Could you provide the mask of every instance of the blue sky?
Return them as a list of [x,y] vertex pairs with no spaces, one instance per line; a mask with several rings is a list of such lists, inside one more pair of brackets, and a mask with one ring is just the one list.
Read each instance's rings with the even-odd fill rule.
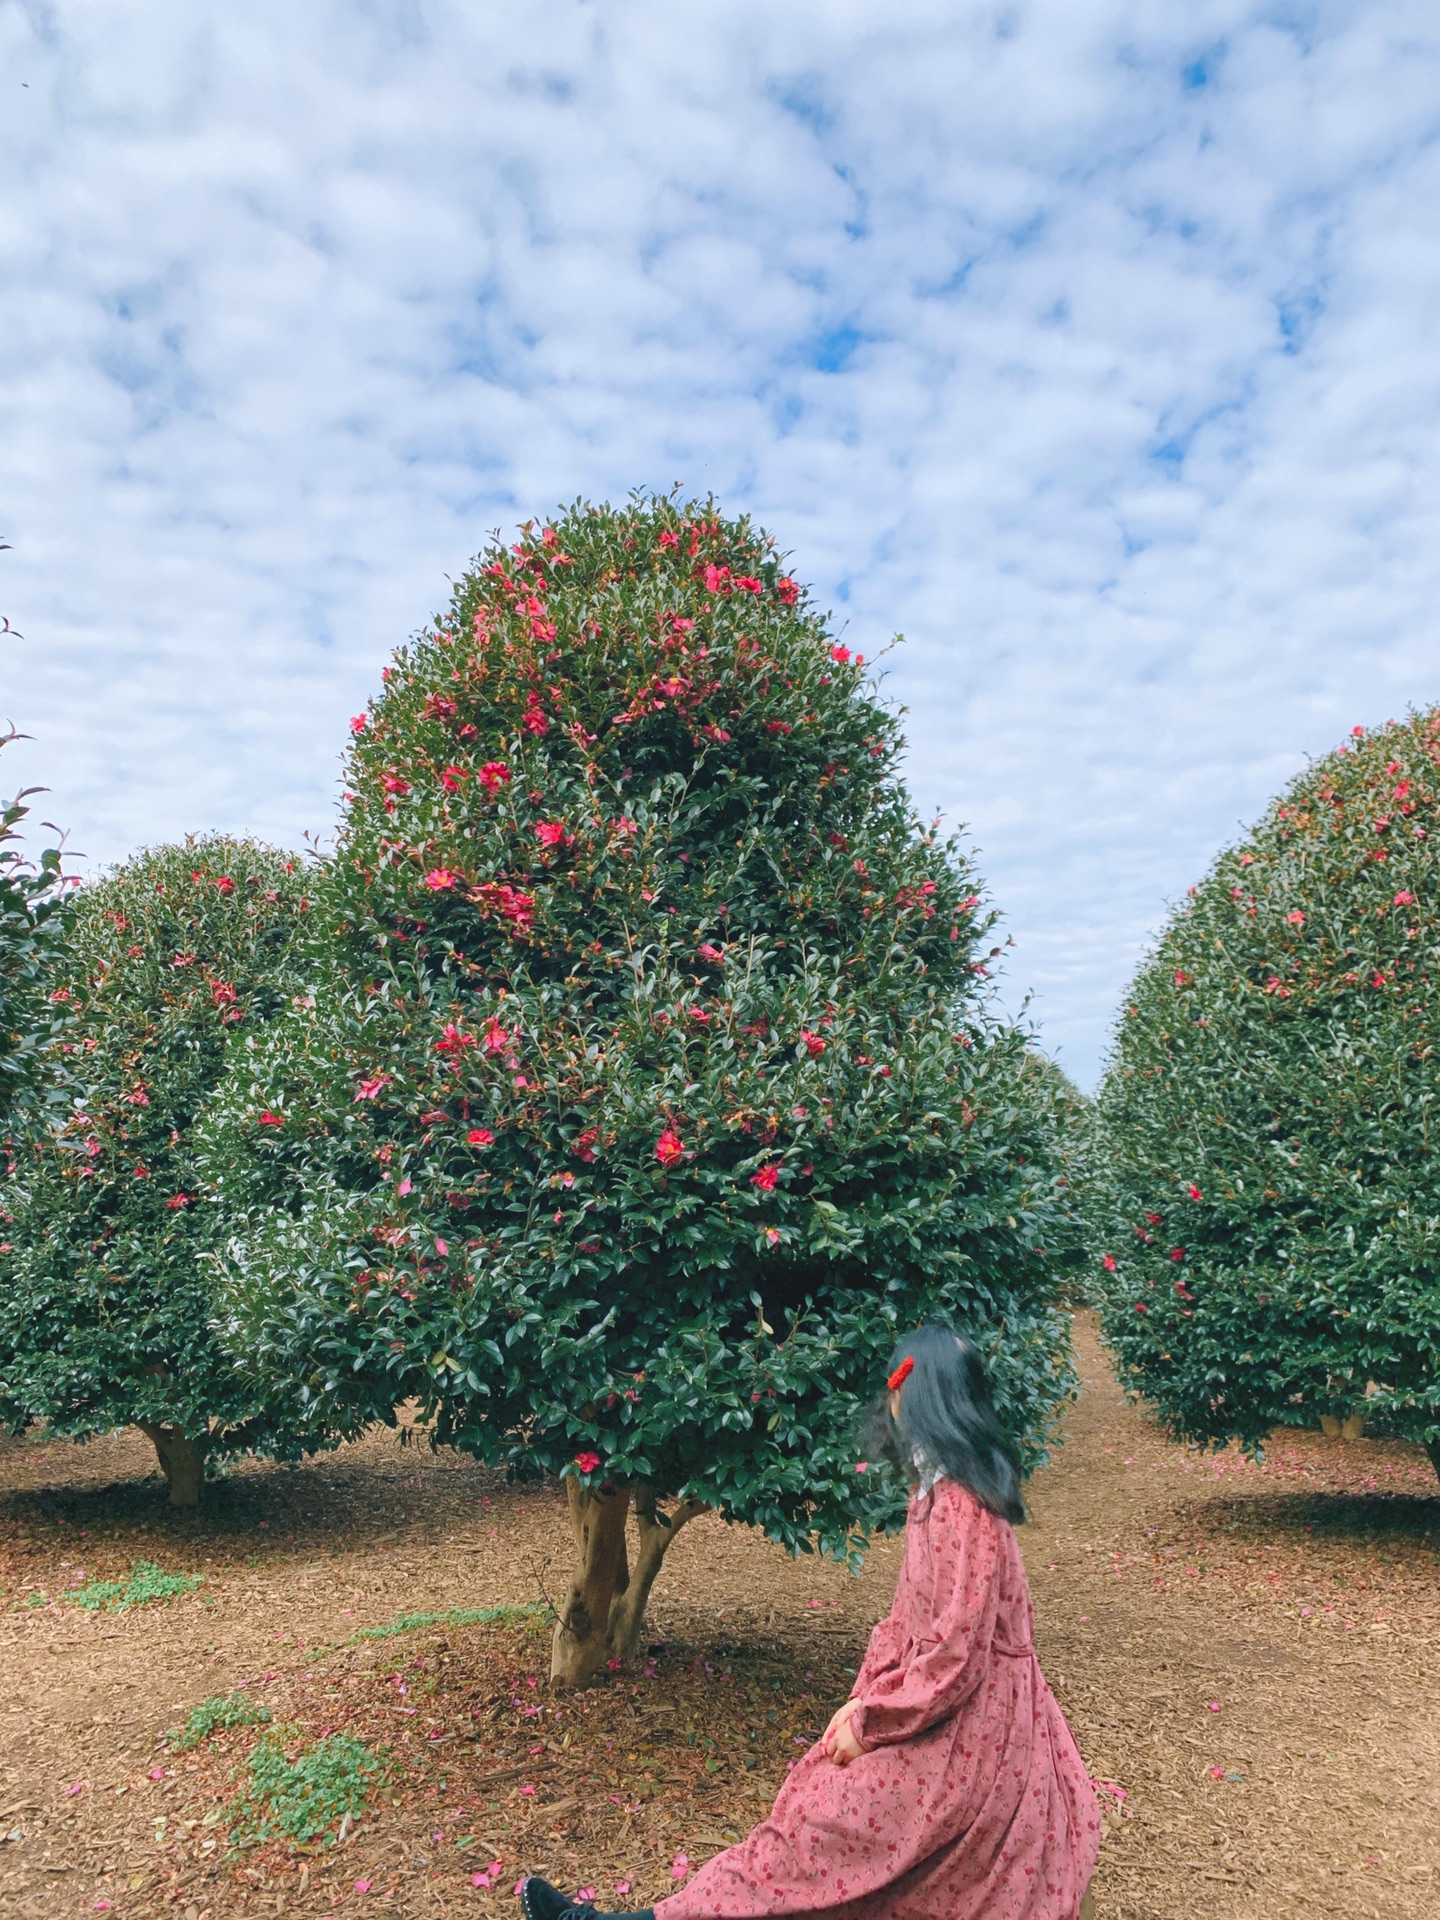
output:
[[1430,5],[1055,0],[669,5],[640,0],[510,0],[504,8],[407,0],[199,9],[167,0],[0,0],[0,536],[0,605],[26,638],[0,657],[1,711],[35,738],[5,752],[5,781],[35,780],[92,864],[191,829],[230,828],[293,844],[331,829],[344,722],[489,531],[564,501],[680,482],[758,512],[867,656],[900,630],[887,685],[907,707],[917,803],[963,825],[1016,943],[1007,978],[1064,1064],[1092,1084],[1119,994],[1171,901],[1310,753],[1440,693],[1440,351],[1440,17]]

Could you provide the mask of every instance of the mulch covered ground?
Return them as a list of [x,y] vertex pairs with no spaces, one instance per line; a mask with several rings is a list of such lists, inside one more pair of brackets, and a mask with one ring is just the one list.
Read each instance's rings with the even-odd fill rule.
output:
[[[144,1443],[129,1433],[82,1448],[13,1443],[0,1450],[0,1914],[47,1920],[94,1913],[218,1920],[241,1914],[513,1915],[514,1877],[532,1869],[614,1905],[643,1905],[751,1823],[847,1689],[870,1623],[887,1607],[899,1550],[880,1543],[860,1579],[705,1519],[681,1535],[652,1606],[651,1656],[584,1696],[550,1696],[542,1614],[465,1625],[452,1610],[538,1606],[563,1584],[568,1555],[559,1498],[384,1434],[293,1471],[251,1465],[221,1485],[203,1517],[171,1515]],[[1119,1396],[1090,1330],[1081,1326],[1085,1387],[1062,1454],[1031,1488],[1034,1523],[1021,1534],[1035,1589],[1039,1648],[1110,1810],[1096,1899],[1101,1919],[1432,1920],[1440,1910],[1440,1586],[1440,1485],[1416,1448],[1290,1435],[1258,1467],[1175,1448]],[[236,1693],[263,1706],[290,1753],[320,1737],[352,1737],[385,1759],[364,1815],[339,1844],[230,1846],[231,1816],[260,1727],[221,1730],[183,1754],[166,1737],[202,1699]],[[193,1594],[121,1614],[85,1613],[59,1598],[143,1559],[204,1578]]]

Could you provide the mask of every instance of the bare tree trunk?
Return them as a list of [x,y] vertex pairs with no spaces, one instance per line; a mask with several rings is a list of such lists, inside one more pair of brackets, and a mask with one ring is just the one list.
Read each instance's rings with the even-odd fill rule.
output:
[[634,1571],[626,1587],[617,1590],[610,1607],[607,1640],[610,1656],[624,1660],[634,1657],[642,1641],[647,1601],[670,1544],[684,1525],[705,1509],[701,1501],[685,1500],[669,1516],[659,1509],[653,1489],[643,1482],[635,1486],[634,1503],[639,1542]]
[[180,1429],[141,1421],[142,1429],[155,1447],[160,1465],[170,1488],[169,1505],[176,1507],[195,1507],[203,1485],[206,1441],[193,1439]]
[[1440,1440],[1427,1443],[1426,1450],[1432,1465],[1437,1473],[1437,1477],[1440,1477]]
[[615,1595],[629,1579],[624,1528],[631,1494],[628,1486],[592,1489],[581,1486],[573,1477],[565,1481],[571,1523],[577,1547],[577,1564],[568,1594],[559,1612],[553,1634],[551,1680],[557,1688],[578,1688],[589,1684],[607,1656],[606,1629]]

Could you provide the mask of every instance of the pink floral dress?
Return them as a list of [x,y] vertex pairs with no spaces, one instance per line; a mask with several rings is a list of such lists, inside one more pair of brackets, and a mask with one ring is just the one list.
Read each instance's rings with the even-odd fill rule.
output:
[[863,1703],[850,1723],[863,1753],[843,1768],[814,1745],[788,1776],[769,1815],[744,1841],[712,1858],[682,1889],[657,1904],[657,1920],[756,1920],[769,1915],[823,1915],[835,1920],[1075,1920],[1096,1862],[1101,1836],[1100,1812],[1084,1764],[1034,1651],[1028,1587],[1014,1532],[953,1481],[942,1479],[911,1502],[901,1571],[891,1612],[874,1629],[851,1695]]

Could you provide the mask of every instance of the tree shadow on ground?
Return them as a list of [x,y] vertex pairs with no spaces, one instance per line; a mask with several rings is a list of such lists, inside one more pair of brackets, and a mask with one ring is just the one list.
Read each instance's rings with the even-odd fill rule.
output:
[[1232,1494],[1195,1503],[1190,1509],[1190,1520],[1206,1534],[1266,1544],[1284,1542],[1301,1545],[1324,1541],[1440,1552],[1440,1488],[1433,1494],[1312,1492]]

